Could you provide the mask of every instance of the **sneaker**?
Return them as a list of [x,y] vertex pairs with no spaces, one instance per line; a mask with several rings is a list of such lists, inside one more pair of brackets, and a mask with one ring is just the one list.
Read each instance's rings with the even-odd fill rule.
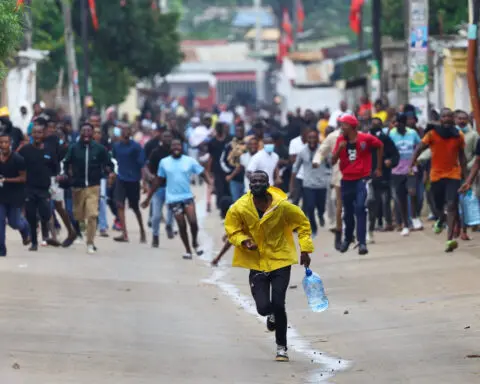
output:
[[87,246],[87,253],[90,254],[95,254],[96,250],[94,245],[92,244],[91,244]]
[[413,228],[416,232],[417,231],[423,230],[423,225],[420,219],[418,218],[413,218],[412,220]]
[[336,250],[339,251],[340,251],[342,243],[342,232],[340,231],[335,231],[335,240],[334,245]]
[[167,238],[169,239],[173,239],[175,235],[173,230],[171,226],[166,226]]
[[409,236],[409,229],[408,227],[404,227],[401,232],[401,236]]
[[41,245],[43,247],[47,247],[48,245],[48,244],[46,240],[42,240]]
[[275,320],[275,318],[273,314],[272,314],[268,316],[267,315],[267,319],[266,323],[267,329],[271,332],[275,331],[276,327]]
[[351,242],[347,240],[345,240],[341,243],[339,251],[342,253],[343,253],[347,252],[350,246]]
[[359,244],[358,249],[358,254],[360,255],[364,255],[368,254],[368,249],[366,245],[364,244]]
[[433,230],[435,234],[440,234],[443,230],[443,224],[439,221],[441,220],[437,220],[434,225]]
[[158,248],[159,246],[159,237],[158,235],[154,235],[152,239],[152,248]]
[[38,245],[36,244],[32,244],[29,249],[29,251],[38,251]]
[[183,259],[188,260],[192,260],[193,258],[192,254],[190,253],[185,253],[182,257]]
[[202,256],[204,252],[204,250],[200,247],[202,246],[198,246],[196,247],[195,248],[195,252],[197,256]]
[[82,236],[77,236],[74,242],[74,244],[78,245],[83,244],[84,244],[84,241]]
[[99,236],[100,234],[100,237],[108,238],[109,236],[108,232],[106,231],[108,230],[101,230]]
[[445,252],[452,252],[456,249],[458,248],[458,244],[456,240],[450,240],[446,242],[446,247]]
[[432,213],[431,212],[428,216],[427,220],[430,221],[436,221],[437,219],[437,217]]
[[71,246],[75,241],[76,240],[76,236],[75,235],[71,235],[73,236],[69,237],[63,241],[62,246],[63,248],[67,248]]
[[287,348],[283,346],[279,346],[277,345],[276,359],[275,360],[279,362],[288,362],[289,360],[288,354],[287,352]]
[[373,232],[368,232],[366,238],[367,243],[370,244],[371,244],[375,243],[374,236],[374,232],[372,231]]
[[323,217],[319,217],[319,222],[321,228],[322,226],[322,229],[325,225],[325,219]]

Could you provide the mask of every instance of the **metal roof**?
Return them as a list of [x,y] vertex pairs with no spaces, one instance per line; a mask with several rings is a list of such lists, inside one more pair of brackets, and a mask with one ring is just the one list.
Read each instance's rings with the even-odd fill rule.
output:
[[210,73],[217,72],[252,72],[258,69],[265,72],[268,68],[268,64],[260,60],[256,61],[252,60],[244,60],[242,61],[222,61],[200,62],[185,62],[181,64],[173,71],[178,73],[193,72],[206,72]]
[[[238,10],[233,19],[232,24],[234,27],[241,28],[246,28],[250,27],[255,26],[257,18],[257,11],[253,8],[247,8]],[[271,11],[264,9],[260,9],[260,22],[262,27],[275,27],[275,17]]]

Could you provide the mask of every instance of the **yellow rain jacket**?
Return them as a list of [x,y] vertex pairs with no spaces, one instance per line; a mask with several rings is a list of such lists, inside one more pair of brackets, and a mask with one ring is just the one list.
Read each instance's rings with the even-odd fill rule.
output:
[[[298,254],[294,240],[293,231],[297,231],[299,240],[300,251],[311,253],[314,249],[311,237],[311,229],[309,221],[301,209],[287,200],[287,195],[278,188],[271,187],[267,190],[273,198],[270,208],[266,211],[261,219],[254,204],[251,192],[247,193],[229,208],[225,221],[225,228],[229,240],[235,247],[233,262],[233,266],[265,272],[269,272],[298,263]],[[258,250],[251,251],[242,246],[242,242],[249,239],[258,245]]]

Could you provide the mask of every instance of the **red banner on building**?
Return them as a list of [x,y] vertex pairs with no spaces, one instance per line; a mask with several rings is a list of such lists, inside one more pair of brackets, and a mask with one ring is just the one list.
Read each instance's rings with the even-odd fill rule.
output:
[[88,0],[90,12],[92,19],[92,23],[94,27],[95,30],[98,30],[99,26],[99,24],[96,12],[96,5],[95,0]]

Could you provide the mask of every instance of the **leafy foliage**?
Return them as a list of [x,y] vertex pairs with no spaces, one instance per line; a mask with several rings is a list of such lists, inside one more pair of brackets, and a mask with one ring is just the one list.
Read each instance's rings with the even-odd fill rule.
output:
[[[92,82],[92,94],[97,105],[116,104],[124,100],[136,78],[150,78],[157,74],[166,75],[180,62],[179,37],[177,33],[178,13],[162,14],[152,10],[150,0],[129,0],[123,8],[118,1],[96,0],[100,28],[96,32],[89,23],[89,41],[90,75]],[[62,66],[66,68],[62,13],[56,0],[44,0],[35,3],[32,9],[34,20],[34,45],[38,48],[51,50],[50,60],[39,65],[39,83],[41,88],[48,89],[55,87],[59,70]],[[80,37],[81,31],[79,1],[73,3],[72,15],[74,31],[76,35],[76,48],[80,82],[83,77],[83,53]]]
[[[463,0],[459,3],[448,0],[429,0],[429,34],[434,35],[438,35],[442,33],[447,34],[456,34],[459,25],[468,21],[468,4],[467,0]],[[382,33],[397,39],[402,39],[405,37],[404,16],[404,2],[396,0],[382,0]],[[441,21],[443,25],[443,31],[441,27]]]
[[1,0],[0,3],[0,80],[6,73],[3,69],[2,71],[3,64],[14,52],[21,40],[22,34],[22,11],[16,9],[16,0]]

